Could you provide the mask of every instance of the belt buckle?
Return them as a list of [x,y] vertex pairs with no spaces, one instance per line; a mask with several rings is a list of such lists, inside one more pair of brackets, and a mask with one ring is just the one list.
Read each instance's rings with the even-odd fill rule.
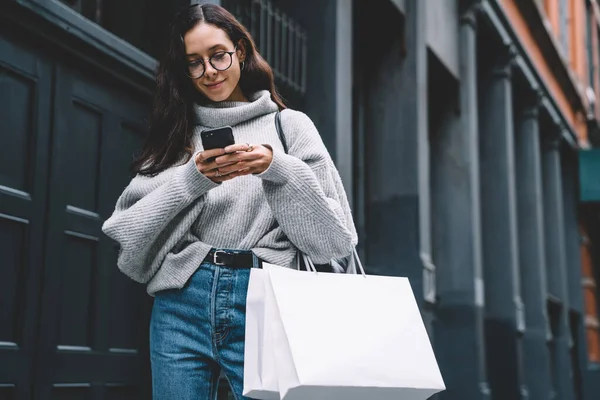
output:
[[214,252],[213,257],[213,264],[220,266],[222,266],[226,265],[225,263],[217,261],[217,256],[220,254],[228,255],[226,254],[228,253],[222,250],[218,250]]

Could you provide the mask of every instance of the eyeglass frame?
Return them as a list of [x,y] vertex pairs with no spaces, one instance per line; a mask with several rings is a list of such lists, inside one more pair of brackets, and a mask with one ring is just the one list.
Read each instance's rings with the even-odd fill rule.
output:
[[[206,71],[206,65],[205,61],[208,60],[208,63],[217,71],[222,72],[228,70],[233,64],[233,54],[237,52],[238,45],[236,45],[233,51],[219,51],[207,58],[200,58],[191,62],[197,61],[201,61],[202,65],[203,65],[204,69],[203,73],[199,76],[196,77],[191,75],[189,72],[189,60],[187,63],[186,70],[186,74],[189,78],[194,79],[201,79],[205,75]],[[215,67],[211,60],[214,56],[221,53],[230,55],[230,62],[229,66],[223,69],[219,69]]]

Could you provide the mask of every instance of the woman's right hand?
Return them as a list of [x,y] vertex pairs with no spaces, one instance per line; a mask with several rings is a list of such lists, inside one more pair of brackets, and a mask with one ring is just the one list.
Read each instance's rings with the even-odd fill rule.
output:
[[231,178],[230,174],[224,175],[219,172],[219,169],[236,163],[235,162],[224,164],[217,164],[214,158],[225,154],[225,150],[221,148],[219,149],[215,149],[202,151],[196,154],[195,158],[195,162],[197,170],[215,183],[220,183]]

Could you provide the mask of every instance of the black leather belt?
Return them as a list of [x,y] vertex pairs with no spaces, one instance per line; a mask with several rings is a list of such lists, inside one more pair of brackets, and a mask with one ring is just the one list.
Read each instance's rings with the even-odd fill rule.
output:
[[252,268],[254,263],[254,257],[251,251],[245,251],[241,252],[224,250],[219,250],[211,249],[203,261],[217,265],[221,266],[225,266],[233,268]]

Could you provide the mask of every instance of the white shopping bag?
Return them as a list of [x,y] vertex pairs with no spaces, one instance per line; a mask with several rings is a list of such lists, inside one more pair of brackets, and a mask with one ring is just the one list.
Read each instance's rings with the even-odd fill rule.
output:
[[[270,285],[268,273],[264,270],[258,269],[252,269],[247,295],[246,328],[244,366],[243,395],[254,399],[269,400],[279,400],[280,398],[275,360],[275,354],[272,346],[273,342],[272,329],[265,329],[265,320],[270,321],[278,317],[277,310],[272,307],[265,307],[265,300],[267,296],[266,287]],[[300,253],[297,259],[297,268],[300,269]],[[347,270],[350,273],[357,273],[355,268]],[[304,260],[314,267],[309,259]]]
[[[408,279],[404,278],[304,272],[263,264],[263,271],[251,274],[251,280],[262,280],[265,293],[263,309],[263,332],[271,332],[272,339],[254,351],[247,348],[247,354],[255,351],[263,354],[263,363],[267,352],[274,357],[270,362],[277,378],[277,390],[282,400],[324,399],[354,399],[385,400],[392,399],[421,400],[445,389],[444,384]],[[246,359],[246,369],[264,369],[252,360]],[[247,340],[252,329],[261,330],[251,324],[246,327],[247,347],[254,345]],[[273,399],[269,397],[243,392],[247,396],[262,399]]]
[[265,286],[268,280],[268,274],[265,270],[257,269],[252,269],[248,290],[246,310],[246,334],[245,341],[243,395],[254,399],[275,400],[280,400],[276,373],[274,354],[272,346],[272,333],[269,329],[265,329],[265,321],[278,317],[270,315],[265,308],[265,299],[266,295]]

